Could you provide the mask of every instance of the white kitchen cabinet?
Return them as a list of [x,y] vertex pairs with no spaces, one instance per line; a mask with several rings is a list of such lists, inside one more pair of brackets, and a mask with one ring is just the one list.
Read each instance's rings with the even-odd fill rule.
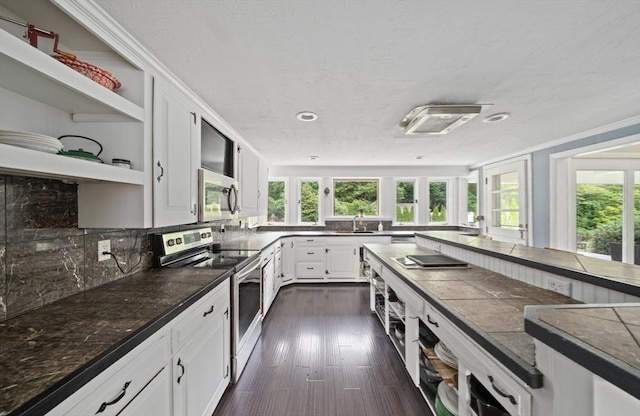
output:
[[240,208],[239,213],[239,217],[254,217],[259,215],[259,187],[258,183],[259,169],[259,157],[247,147],[240,147],[238,155],[239,167],[239,204]]
[[268,181],[269,171],[268,164],[263,159],[259,158],[258,165],[258,175],[257,179],[258,185],[258,216],[266,216],[268,212]]
[[153,148],[154,196],[154,226],[159,227],[197,222],[197,170],[199,165],[197,161],[197,147],[199,143],[200,119],[196,113],[194,104],[175,87],[158,76],[154,81],[154,112],[153,116],[154,134]]
[[[123,85],[119,90],[111,91],[49,56],[49,51],[34,48],[23,38],[24,28],[7,22],[0,24],[0,122],[3,129],[33,132],[53,137],[70,134],[89,137],[101,143],[103,150],[99,156],[104,164],[33,150],[0,144],[0,171],[28,176],[54,178],[78,183],[78,225],[82,228],[152,227],[151,206],[150,176],[145,174],[149,168],[151,149],[151,128],[146,121],[151,111],[148,76],[141,61],[128,50],[119,46],[127,41],[123,32],[113,33],[105,23],[112,20],[100,10],[68,0],[32,0],[29,7],[17,7],[19,2],[0,4],[0,14],[12,16],[21,21],[37,21],[45,27],[64,20],[69,33],[77,36],[61,40],[61,49],[74,53],[80,59],[99,66],[111,72]],[[110,165],[113,157],[131,160],[131,170]],[[66,150],[79,149],[81,141],[74,139],[69,142],[65,139]],[[85,142],[82,147],[95,154],[98,150],[97,146]],[[71,50],[63,44],[66,39],[78,50]]]
[[276,280],[276,249],[279,253],[280,243],[276,242],[262,251],[261,256],[261,269],[262,283],[261,287],[262,291],[261,295],[262,301],[261,309],[264,317],[267,313],[276,294],[277,289],[276,288],[277,281]]
[[348,237],[340,238],[327,239],[326,252],[326,257],[327,279],[357,279],[359,274],[359,242]]
[[172,358],[173,380],[173,415],[211,415],[230,381],[230,312],[229,283],[228,278],[226,281],[183,314],[187,314],[176,326],[186,325],[193,328],[192,319],[198,319],[202,322],[196,326],[195,335],[193,329],[187,330],[190,336],[182,338],[179,343],[173,345],[179,348]]
[[295,267],[295,276],[297,280],[311,279],[312,280],[324,280],[326,275],[325,239],[314,237],[312,238],[293,238],[293,251]]
[[282,285],[282,245],[279,240],[275,245],[274,263],[275,277],[274,292],[275,290],[274,297],[275,298],[279,290]]
[[141,416],[145,415],[154,416],[172,416],[173,412],[172,405],[172,384],[170,368],[166,367],[160,371],[146,387],[142,390],[138,396],[128,404],[118,416]]
[[281,244],[281,269],[282,267],[281,275],[283,284],[293,282],[295,278],[294,251],[294,238],[283,238],[280,240]]
[[[170,342],[163,330],[161,333],[151,337],[135,348],[56,407],[46,415],[50,416],[67,415],[91,415],[98,414],[102,416],[117,415],[126,407],[131,406],[140,410],[140,414],[149,414],[152,409],[159,409],[158,414],[171,414],[171,407],[167,408],[167,399],[159,395],[167,390],[162,388],[162,381],[159,381],[160,386],[153,382],[162,372],[167,373],[170,360]],[[148,396],[153,396],[158,403],[154,403]]]

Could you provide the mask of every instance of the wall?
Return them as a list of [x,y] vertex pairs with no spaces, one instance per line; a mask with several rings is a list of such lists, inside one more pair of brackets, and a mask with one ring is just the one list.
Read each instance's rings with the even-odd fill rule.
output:
[[[77,224],[77,185],[54,180],[0,175],[0,320],[34,309],[54,301],[124,277],[113,259],[97,263],[97,241],[111,239],[111,249],[127,275],[149,269],[152,262],[151,235],[155,233],[211,226],[216,239],[220,240],[219,223],[195,224],[157,229],[78,229]],[[238,220],[225,222],[225,241],[238,238],[248,231],[239,231]]]
[[550,182],[550,156],[553,154],[621,138],[640,133],[640,124],[635,124],[630,126],[592,135],[584,138],[559,145],[543,149],[532,153],[532,202],[533,221],[534,226],[533,231],[533,246],[538,247],[544,247],[549,245],[550,239],[550,194],[551,190],[556,188]]

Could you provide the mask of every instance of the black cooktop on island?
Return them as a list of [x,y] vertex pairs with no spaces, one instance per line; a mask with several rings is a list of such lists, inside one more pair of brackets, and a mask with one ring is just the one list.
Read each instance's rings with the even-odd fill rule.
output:
[[406,255],[407,259],[411,260],[421,267],[465,267],[469,264],[451,257],[444,255],[438,254],[436,255]]

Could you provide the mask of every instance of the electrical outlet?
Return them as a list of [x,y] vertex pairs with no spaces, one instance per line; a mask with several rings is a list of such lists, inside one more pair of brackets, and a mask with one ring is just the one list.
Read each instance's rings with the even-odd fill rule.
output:
[[547,289],[570,297],[571,295],[571,282],[551,277],[546,278],[545,288]]
[[98,242],[98,262],[109,260],[112,257],[108,254],[102,254],[105,252],[111,252],[110,245],[110,240],[103,240]]

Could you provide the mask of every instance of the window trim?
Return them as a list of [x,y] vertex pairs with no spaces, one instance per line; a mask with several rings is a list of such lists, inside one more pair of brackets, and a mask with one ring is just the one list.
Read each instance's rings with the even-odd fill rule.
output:
[[352,215],[337,215],[335,212],[335,186],[336,182],[377,182],[377,194],[376,198],[377,208],[377,214],[372,216],[363,215],[366,218],[380,218],[381,212],[381,177],[371,178],[361,178],[339,177],[331,177],[331,192],[332,196],[331,203],[331,212],[333,217],[338,218],[352,218]]

